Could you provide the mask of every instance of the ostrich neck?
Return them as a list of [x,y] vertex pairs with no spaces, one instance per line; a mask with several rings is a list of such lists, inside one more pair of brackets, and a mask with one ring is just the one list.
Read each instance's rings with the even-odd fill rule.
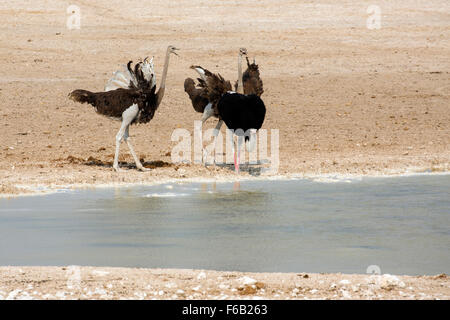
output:
[[168,48],[165,59],[164,67],[161,80],[160,87],[157,94],[157,105],[159,106],[164,95],[166,78],[167,76],[169,62],[170,52]]
[[238,60],[238,81],[237,92],[243,94],[243,87],[242,70],[242,57],[239,53]]

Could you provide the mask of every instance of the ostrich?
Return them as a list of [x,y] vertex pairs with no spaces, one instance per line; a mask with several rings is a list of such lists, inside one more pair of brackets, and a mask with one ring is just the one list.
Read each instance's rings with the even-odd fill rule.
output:
[[[231,82],[226,80],[219,74],[214,74],[200,66],[191,66],[191,68],[198,72],[200,76],[198,79],[198,87],[196,87],[193,79],[189,78],[185,79],[184,87],[190,98],[195,111],[202,113],[202,124],[209,118],[212,116],[219,119],[214,131],[214,145],[216,140],[216,139],[223,122],[219,117],[217,108],[217,104],[221,96],[225,93],[232,90]],[[203,159],[206,166],[207,160],[206,158],[207,154],[206,150],[203,150]]]
[[[259,68],[254,59],[252,64],[250,62],[245,49],[240,49],[244,51],[244,55],[239,54],[238,65],[238,79],[235,84],[235,89],[238,95],[231,97],[227,95],[222,98],[219,109],[219,114],[221,119],[225,120],[227,127],[234,130],[242,129],[244,133],[250,130],[245,137],[245,141],[250,141],[247,147],[248,152],[253,148],[255,142],[254,137],[255,132],[260,129],[265,117],[265,106],[260,97],[264,92],[263,86],[263,82],[260,76]],[[247,63],[247,69],[242,75],[242,56],[245,55]],[[239,165],[240,141],[239,139],[238,152],[238,159],[236,163],[236,153],[235,156],[235,169],[239,172]],[[236,107],[240,105],[242,107]]]
[[[216,112],[220,120],[217,129],[219,129],[223,121],[230,130],[234,130],[234,134],[240,135],[245,134],[245,142],[249,141],[248,150],[252,149],[255,142],[255,132],[260,129],[264,121],[266,110],[264,103],[260,97],[264,91],[263,88],[263,83],[260,77],[259,68],[255,61],[250,64],[247,54],[247,50],[241,47],[238,59],[238,79],[235,84],[235,88],[236,92],[229,91],[223,94],[217,103]],[[241,139],[238,140],[237,156],[234,150],[234,157],[235,171],[239,173]],[[247,65],[247,69],[242,75],[242,57],[246,57]],[[216,129],[215,136],[219,133]],[[206,107],[205,112],[208,112]]]
[[169,62],[170,53],[177,55],[175,51],[179,49],[169,45],[166,52],[165,62],[159,89],[156,93],[156,79],[153,69],[153,59],[149,62],[147,58],[135,65],[134,70],[131,68],[132,60],[127,65],[127,69],[123,72],[119,71],[115,72],[113,77],[107,84],[104,92],[93,92],[79,89],[74,91],[69,94],[69,98],[77,102],[84,103],[88,103],[95,107],[97,113],[121,121],[121,126],[116,136],[116,146],[113,167],[117,172],[121,170],[118,163],[119,151],[121,142],[125,140],[134,159],[137,169],[141,171],[147,171],[151,169],[143,167],[132,146],[129,135],[129,125],[136,123],[147,123],[152,119],[164,96],[165,86]]
[[[260,129],[264,121],[266,110],[264,103],[260,97],[255,94],[246,95],[234,92],[228,92],[223,94],[218,103],[217,107],[220,119],[225,122],[226,126],[238,136],[245,135],[245,143],[250,139],[249,144],[253,146],[255,142],[254,134]],[[234,149],[234,159],[235,171],[239,172],[240,155],[241,143],[241,139],[238,139],[237,155]]]
[[[195,82],[191,78],[187,78],[184,84],[185,90],[188,94],[196,111],[203,113],[202,122],[213,116],[219,119],[214,131],[214,142],[224,121],[229,129],[243,129],[245,133],[249,129],[253,129],[258,130],[262,125],[265,115],[265,105],[259,97],[264,92],[263,87],[263,83],[260,77],[258,65],[254,62],[250,65],[246,48],[240,48],[238,58],[238,79],[235,85],[236,92],[232,92],[228,82],[223,79],[220,75],[216,76],[209,71],[198,66],[192,66],[200,75],[198,87],[195,86]],[[247,62],[247,69],[242,75],[242,59],[245,55]],[[235,169],[239,172],[239,160],[236,165],[236,152],[235,154]],[[247,135],[245,141],[250,140]],[[251,139],[250,144],[255,141]],[[204,159],[206,157],[204,150]],[[221,107],[219,110],[219,103]]]
[[[227,91],[231,91],[231,84],[227,85],[229,81],[225,81],[220,75],[214,75],[209,71],[199,66],[191,66],[191,69],[193,69],[199,73],[200,77],[197,79],[199,83],[198,82],[197,88],[195,82],[192,78],[186,78],[184,84],[185,91],[189,96],[195,111],[203,114],[202,122],[206,121],[209,117],[213,116],[217,118],[218,114],[213,112],[212,103],[210,107],[208,107],[209,103],[210,103],[208,95],[208,81],[207,79],[212,77],[214,82],[222,81],[226,87]],[[247,50],[244,48],[240,48],[238,58],[238,81],[236,81],[235,88],[236,92],[245,93],[242,87],[242,57],[247,55]],[[222,122],[219,118],[218,126],[219,130]],[[238,82],[241,85],[238,87]],[[248,76],[244,78],[247,80]],[[248,70],[244,73],[247,74]]]

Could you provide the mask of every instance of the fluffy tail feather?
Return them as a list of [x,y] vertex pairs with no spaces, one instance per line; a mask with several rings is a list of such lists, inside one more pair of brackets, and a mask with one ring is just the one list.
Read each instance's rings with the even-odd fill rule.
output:
[[86,103],[90,104],[94,106],[95,104],[96,98],[95,94],[89,91],[80,89],[78,89],[73,91],[69,94],[69,98],[74,101],[82,103]]

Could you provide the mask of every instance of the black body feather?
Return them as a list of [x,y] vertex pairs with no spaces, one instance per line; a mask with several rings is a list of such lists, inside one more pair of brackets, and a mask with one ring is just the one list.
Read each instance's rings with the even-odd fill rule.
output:
[[[244,133],[249,129],[260,129],[262,126],[265,118],[266,108],[263,101],[258,96],[253,94],[249,95],[245,95],[237,93],[226,93],[219,99],[218,106],[219,118],[223,120],[229,129],[234,130],[242,129]],[[244,140],[248,141],[248,136],[246,136]]]

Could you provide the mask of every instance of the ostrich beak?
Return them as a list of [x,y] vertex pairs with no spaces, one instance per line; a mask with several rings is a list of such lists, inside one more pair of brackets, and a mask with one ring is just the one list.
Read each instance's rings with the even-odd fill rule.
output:
[[177,50],[181,50],[179,48],[175,48],[175,46],[172,50],[172,54],[173,53],[178,56],[180,56],[174,51]]

